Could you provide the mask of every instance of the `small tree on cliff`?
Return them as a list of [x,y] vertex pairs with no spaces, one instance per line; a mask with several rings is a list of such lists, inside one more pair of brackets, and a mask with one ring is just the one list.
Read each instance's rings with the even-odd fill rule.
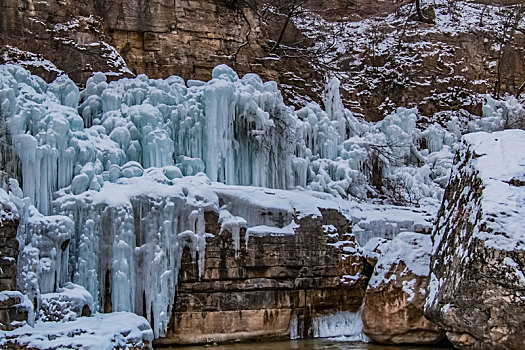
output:
[[285,33],[289,24],[293,17],[297,15],[299,8],[300,8],[298,0],[291,1],[282,1],[282,5],[279,9],[280,13],[286,17],[280,31],[279,36],[272,48],[271,47],[270,53],[274,53],[279,47],[283,39]]

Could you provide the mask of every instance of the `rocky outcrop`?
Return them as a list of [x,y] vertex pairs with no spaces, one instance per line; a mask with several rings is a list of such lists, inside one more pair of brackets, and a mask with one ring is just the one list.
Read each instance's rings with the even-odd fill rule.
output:
[[[199,280],[197,267],[193,262],[189,253],[184,253],[180,274],[175,305],[166,337],[157,340],[159,344],[179,344],[242,340],[261,338],[304,337],[313,336],[316,331],[314,324],[318,318],[339,313],[357,313],[361,306],[368,278],[362,272],[365,266],[364,259],[357,251],[355,241],[349,231],[349,223],[342,214],[335,210],[322,210],[322,217],[308,216],[298,220],[294,234],[277,235],[269,233],[245,238],[245,229],[241,230],[239,250],[236,254],[231,232],[221,231],[217,215],[212,212],[206,213],[206,231],[215,235],[207,239],[205,268],[202,276]],[[333,229],[328,232],[322,228],[329,223]],[[285,211],[280,217],[287,216]]]
[[[6,15],[0,19],[1,50],[4,61],[22,62],[34,72],[49,80],[64,72],[79,84],[84,83],[91,74],[96,71],[109,72],[109,76],[120,77],[143,73],[155,78],[177,75],[187,79],[209,79],[212,69],[218,64],[227,63],[241,73],[255,72],[261,74],[267,79],[279,79],[275,67],[281,63],[274,60],[264,60],[266,49],[261,46],[267,37],[256,13],[249,8],[234,9],[219,1],[116,0],[106,1],[39,1],[27,0],[21,1],[9,0],[0,4],[0,12]],[[29,63],[43,59],[44,64]]]
[[[1,270],[0,275],[0,291],[9,290],[16,290],[17,261],[18,255],[18,242],[16,238],[18,223],[18,219],[10,218],[4,221],[4,218],[0,218],[0,266]],[[5,214],[5,211],[1,212]]]
[[395,237],[380,256],[366,292],[362,317],[364,333],[373,340],[381,343],[392,344],[408,343],[417,344],[425,344],[436,343],[444,337],[444,332],[436,325],[424,318],[423,312],[426,296],[426,290],[429,280],[429,270],[431,243],[429,235],[408,232],[404,232]]
[[525,132],[520,130],[508,130],[491,134],[483,133],[468,134],[464,138],[463,149],[456,158],[456,163],[440,209],[436,228],[433,234],[433,249],[431,263],[431,282],[425,310],[426,316],[447,331],[447,338],[459,349],[523,349],[525,342],[525,229],[524,221],[525,179]]

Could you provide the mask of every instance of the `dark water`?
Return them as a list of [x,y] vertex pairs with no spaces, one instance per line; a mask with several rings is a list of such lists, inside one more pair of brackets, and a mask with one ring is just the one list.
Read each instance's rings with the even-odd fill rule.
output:
[[172,350],[258,350],[446,350],[451,349],[446,347],[428,346],[387,346],[368,343],[336,341],[328,339],[310,339],[308,340],[280,341],[268,342],[241,343],[237,343],[218,345],[207,345],[171,348],[166,348]]

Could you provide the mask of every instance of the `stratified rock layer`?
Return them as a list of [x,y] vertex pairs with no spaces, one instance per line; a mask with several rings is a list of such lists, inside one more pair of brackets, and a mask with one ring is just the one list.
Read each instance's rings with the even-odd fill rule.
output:
[[427,344],[437,342],[444,337],[444,332],[436,325],[424,318],[423,311],[429,279],[429,268],[431,245],[430,236],[416,233],[405,232],[398,235],[387,247],[379,258],[367,289],[362,317],[364,333],[373,340],[382,343],[392,344],[407,343]]
[[491,134],[483,133],[470,134],[464,137],[464,150],[456,157],[456,164],[439,213],[437,226],[433,234],[433,251],[431,263],[431,283],[425,309],[426,316],[446,330],[448,339],[459,349],[523,349],[525,345],[525,223],[525,210],[523,204],[525,200],[525,130],[509,130]]
[[[82,0],[4,0],[0,4],[0,62],[20,62],[49,81],[64,72],[81,85],[93,72],[102,71],[120,77],[144,73],[153,78],[164,78],[176,74],[186,79],[208,80],[213,67],[219,64],[231,65],[241,76],[251,72],[259,74],[264,80],[278,80],[289,102],[320,101],[326,76],[336,75],[345,77],[342,87],[344,100],[354,113],[361,113],[371,120],[378,120],[399,106],[417,106],[428,117],[439,111],[466,109],[476,114],[481,113],[478,93],[518,94],[525,77],[522,26],[513,27],[510,10],[496,6],[515,4],[516,1],[461,1],[451,3],[444,0],[422,3],[431,23],[418,21],[410,0],[369,1],[311,0],[301,2],[301,7],[288,22],[286,1],[245,1],[121,0],[90,1]],[[278,49],[275,45],[282,33],[282,42]]]
[[[236,255],[232,235],[227,231],[220,232],[216,214],[212,212],[206,213],[206,231],[216,235],[207,240],[204,275],[199,279],[197,268],[188,253],[183,256],[175,305],[166,336],[158,341],[163,344],[242,340],[244,339],[289,337],[291,333],[298,337],[314,335],[313,323],[316,317],[344,312],[357,312],[361,306],[368,278],[361,273],[365,265],[364,259],[356,250],[352,234],[345,234],[349,230],[348,221],[336,210],[321,210],[322,217],[307,216],[297,221],[299,225],[293,235],[280,235],[249,236],[248,243],[241,230],[240,251]],[[331,223],[340,232],[339,239],[347,239],[346,249],[336,243],[338,239],[323,232],[323,227]],[[347,281],[342,276],[354,276],[355,280]],[[356,254],[344,254],[353,249]]]

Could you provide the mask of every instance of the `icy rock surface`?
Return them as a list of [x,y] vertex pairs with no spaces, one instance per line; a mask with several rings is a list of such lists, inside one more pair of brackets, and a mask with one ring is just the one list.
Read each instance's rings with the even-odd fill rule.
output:
[[432,244],[430,235],[410,232],[403,232],[398,235],[384,248],[385,242],[374,240],[369,241],[368,249],[373,247],[383,249],[376,264],[367,288],[362,316],[365,334],[377,342],[389,344],[409,343],[414,344],[429,344],[437,342],[444,337],[444,333],[438,326],[424,318],[424,307],[429,281],[429,269]]
[[[405,267],[400,274],[402,276],[408,274],[419,276],[429,276],[430,255],[432,244],[430,235],[421,234],[410,232],[403,232],[396,236],[388,245],[379,258],[373,274],[369,282],[369,288],[376,288],[381,284],[385,284],[391,279],[396,279],[396,274],[390,274],[393,268],[402,263]],[[415,294],[413,290],[407,287],[406,292],[411,295]]]

